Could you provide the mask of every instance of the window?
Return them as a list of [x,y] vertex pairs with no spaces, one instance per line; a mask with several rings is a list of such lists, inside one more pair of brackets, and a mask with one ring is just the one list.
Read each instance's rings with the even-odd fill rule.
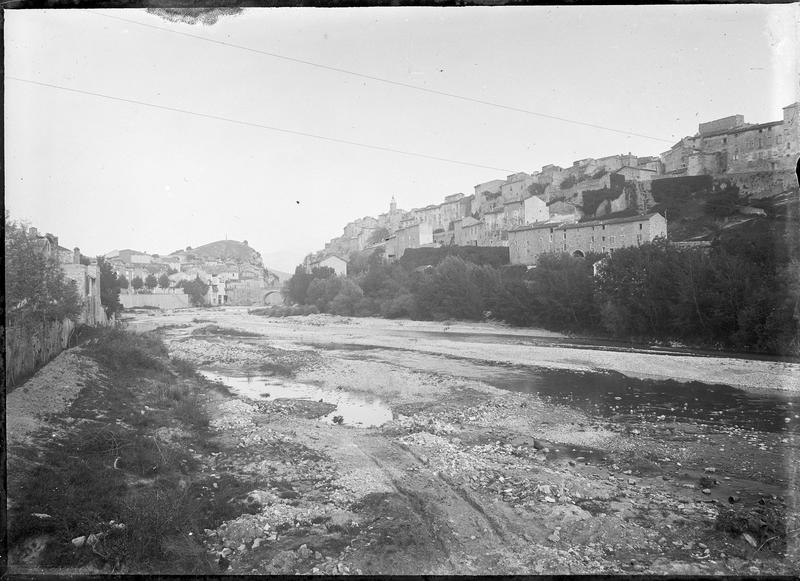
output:
[[722,143],[725,144],[727,143],[727,138],[723,138]]
[[602,241],[605,242],[606,238],[605,236],[602,236]]
[[639,225],[639,230],[642,230],[643,229],[643,225],[641,222]]
[[615,236],[610,236],[610,244],[612,244],[612,246],[615,242]]

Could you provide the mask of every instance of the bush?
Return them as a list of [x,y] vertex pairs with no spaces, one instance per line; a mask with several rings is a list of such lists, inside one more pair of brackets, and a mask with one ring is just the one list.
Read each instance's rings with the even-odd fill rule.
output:
[[139,372],[144,370],[165,371],[166,367],[163,361],[169,353],[166,346],[161,339],[154,333],[136,334],[117,329],[104,329],[96,340],[97,342],[88,353],[97,360],[97,361],[115,371]]

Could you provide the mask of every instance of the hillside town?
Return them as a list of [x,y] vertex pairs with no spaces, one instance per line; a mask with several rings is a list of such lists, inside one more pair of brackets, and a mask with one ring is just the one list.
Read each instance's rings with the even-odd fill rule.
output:
[[[795,163],[800,152],[799,101],[784,107],[781,120],[763,123],[746,123],[741,114],[701,123],[695,136],[685,137],[659,156],[637,156],[630,153],[578,160],[566,168],[550,164],[530,173],[522,172],[475,185],[471,194],[447,194],[443,202],[407,211],[398,208],[393,196],[388,211],[376,217],[366,216],[346,224],[342,235],[329,241],[322,250],[307,255],[303,262],[307,270],[326,265],[343,274],[349,261],[358,252],[383,250],[386,261],[399,260],[407,249],[449,246],[508,246],[511,264],[534,265],[541,254],[556,251],[582,256],[590,252],[604,252],[668,237],[668,217],[660,213],[652,189],[689,176],[711,176],[714,190],[735,186],[744,198],[775,195],[795,186]],[[753,210],[742,200],[740,209],[743,214]]]
[[117,274],[124,277],[129,284],[120,294],[120,300],[124,308],[141,307],[178,308],[190,306],[189,296],[185,293],[182,284],[198,279],[208,287],[204,302],[211,306],[230,305],[241,305],[245,306],[269,304],[281,301],[277,277],[266,269],[259,253],[250,247],[246,241],[222,240],[195,248],[189,247],[166,255],[150,254],[130,249],[114,250],[104,255]]

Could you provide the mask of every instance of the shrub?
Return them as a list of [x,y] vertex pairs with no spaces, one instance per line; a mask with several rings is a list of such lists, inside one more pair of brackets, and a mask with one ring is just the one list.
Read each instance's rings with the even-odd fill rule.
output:
[[145,370],[165,371],[166,367],[163,360],[168,355],[168,351],[162,340],[154,333],[136,334],[117,329],[105,329],[97,339],[97,344],[92,346],[88,353],[99,362],[115,371],[124,371],[133,372]]

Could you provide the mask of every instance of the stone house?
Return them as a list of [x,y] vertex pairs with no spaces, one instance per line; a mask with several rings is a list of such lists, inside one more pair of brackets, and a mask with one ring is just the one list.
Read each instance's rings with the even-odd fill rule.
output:
[[506,181],[500,188],[502,202],[507,202],[520,201],[527,196],[529,186],[537,182],[533,176],[524,172],[520,172],[508,176]]
[[327,267],[332,268],[337,276],[343,276],[347,274],[347,267],[348,261],[339,255],[332,254],[322,258],[312,261],[308,270],[309,274],[315,267]]
[[745,123],[743,115],[735,115],[699,124],[697,133],[691,137],[685,137],[661,155],[665,173],[676,175],[728,174],[761,171],[783,171],[793,169],[800,154],[800,133],[798,117],[800,113],[800,102],[796,102],[783,108],[783,118],[778,121],[756,124]]
[[511,264],[534,265],[541,254],[552,252],[565,252],[581,257],[591,252],[604,253],[610,252],[617,248],[640,245],[668,235],[666,219],[658,213],[650,214],[605,220],[596,220],[571,224],[550,222],[530,224],[509,231],[509,251]]
[[394,253],[397,259],[402,257],[406,249],[433,246],[433,229],[429,223],[425,222],[417,223],[397,231],[393,247]]

